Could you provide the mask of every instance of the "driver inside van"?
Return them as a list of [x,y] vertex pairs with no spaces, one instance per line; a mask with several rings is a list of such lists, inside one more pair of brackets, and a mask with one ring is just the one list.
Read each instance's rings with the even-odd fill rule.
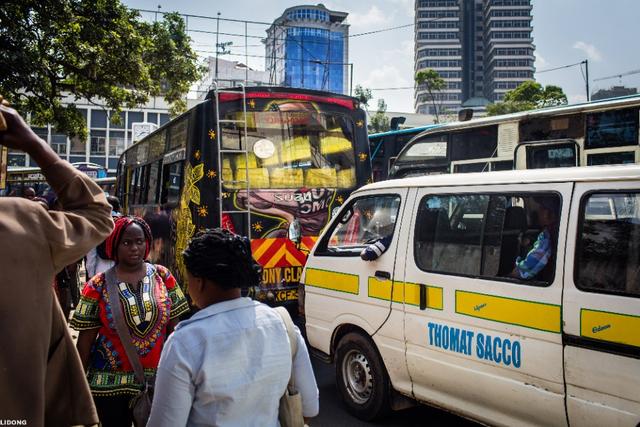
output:
[[371,243],[363,249],[360,255],[361,259],[368,261],[372,261],[380,257],[390,246],[393,235],[395,220],[391,215],[391,210],[388,208],[380,208],[374,213],[367,226],[366,235],[374,236],[364,241]]
[[553,254],[553,246],[552,231],[556,229],[556,225],[558,218],[556,213],[557,205],[554,200],[548,197],[533,198],[535,206],[539,225],[542,230],[538,235],[535,241],[524,257],[518,257],[515,262],[515,266],[511,274],[512,277],[527,280],[535,279],[540,279],[539,274],[547,265]]

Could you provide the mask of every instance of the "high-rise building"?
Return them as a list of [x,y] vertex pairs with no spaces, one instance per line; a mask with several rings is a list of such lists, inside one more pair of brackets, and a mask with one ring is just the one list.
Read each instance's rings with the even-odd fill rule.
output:
[[268,29],[265,42],[266,52],[266,69],[269,76],[269,82],[274,85],[329,91],[339,93],[347,93],[350,73],[348,58],[348,24],[344,23],[348,13],[328,10],[322,3],[315,6],[307,5],[288,8]]
[[435,110],[454,112],[463,105],[471,107],[502,100],[507,91],[513,89],[524,81],[533,80],[534,70],[534,46],[532,36],[531,0],[415,0],[415,72],[433,68],[447,83],[446,89],[433,94],[433,101],[425,86],[418,87],[415,93],[415,108],[417,112],[434,114]]

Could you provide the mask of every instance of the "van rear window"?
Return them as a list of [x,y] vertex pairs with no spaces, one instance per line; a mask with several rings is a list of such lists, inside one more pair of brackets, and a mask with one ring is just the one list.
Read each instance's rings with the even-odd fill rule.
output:
[[592,193],[584,197],[581,203],[581,220],[578,232],[574,278],[577,287],[585,291],[640,296],[640,192],[616,192],[614,193]]

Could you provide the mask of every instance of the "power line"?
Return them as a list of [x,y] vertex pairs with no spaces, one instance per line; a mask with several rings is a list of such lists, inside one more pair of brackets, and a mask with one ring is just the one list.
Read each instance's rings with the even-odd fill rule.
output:
[[[383,29],[360,33],[359,33],[347,36],[350,37],[356,37],[373,34],[385,32],[390,31],[397,29],[400,29],[415,26],[415,23],[410,23],[412,24],[407,24]],[[430,22],[438,20],[442,18],[436,18],[431,21],[428,22]]]
[[536,71],[536,74],[544,73],[554,71],[561,69],[573,67],[577,65],[580,65],[584,63],[584,61],[582,61],[577,63],[566,65],[553,68],[540,71]]
[[413,90],[416,88],[413,86],[409,87],[398,87],[380,88],[375,88],[369,89],[372,91],[382,91],[401,90]]
[[636,74],[640,74],[640,69],[635,69],[637,70],[634,70],[618,74],[604,77],[601,77],[593,80],[594,82],[597,81],[605,80],[615,78],[621,78],[624,76],[632,75]]
[[[276,24],[267,22],[226,18],[219,18],[220,22],[224,21],[240,23],[245,23],[290,28],[304,28],[304,26],[297,24]],[[360,37],[361,36],[380,33],[415,26],[415,23],[411,23],[393,27],[385,28],[366,32],[347,35],[342,35],[342,38]],[[180,13],[181,16],[185,17],[216,20],[219,19],[216,17],[201,15],[197,15]],[[160,13],[164,15],[171,12],[163,12],[141,9],[132,9],[140,12],[151,13]],[[442,17],[436,17],[438,18],[428,19],[420,22],[434,22],[443,19]],[[220,33],[218,34],[233,36],[245,36],[241,34],[225,33]],[[250,38],[267,38],[262,36],[249,35]],[[207,33],[205,30],[187,30],[190,31]]]
[[211,34],[215,35],[216,34],[229,36],[236,37],[243,37],[262,39],[266,39],[266,37],[262,36],[247,35],[243,34],[232,33],[228,33],[211,31],[195,29],[189,29],[186,31],[191,32],[200,33]]

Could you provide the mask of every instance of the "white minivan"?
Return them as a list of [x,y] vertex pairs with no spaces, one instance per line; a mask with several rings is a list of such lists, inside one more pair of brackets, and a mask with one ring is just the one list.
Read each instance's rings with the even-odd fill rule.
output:
[[335,363],[338,391],[353,414],[369,420],[418,400],[491,425],[640,426],[640,166],[606,166],[429,176],[379,182],[359,189],[343,204],[314,246],[303,272],[301,296],[308,340],[314,354]]

